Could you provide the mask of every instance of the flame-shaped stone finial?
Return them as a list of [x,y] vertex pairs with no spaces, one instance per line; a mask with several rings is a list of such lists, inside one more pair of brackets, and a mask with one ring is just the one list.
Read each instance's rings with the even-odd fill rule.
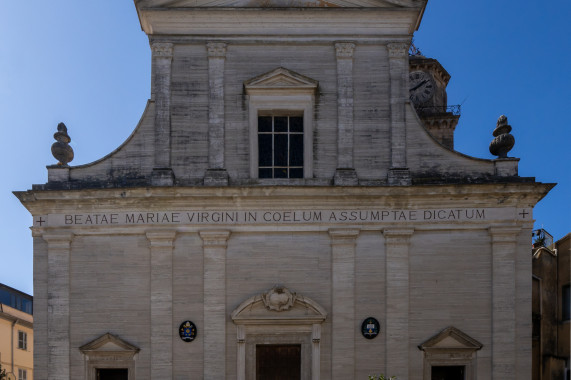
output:
[[57,127],[57,131],[54,135],[54,138],[56,141],[51,148],[52,155],[59,161],[57,165],[67,166],[67,164],[73,160],[74,156],[74,152],[72,148],[69,144],[71,139],[67,132],[67,128],[63,122],[60,122]]
[[510,134],[512,127],[508,124],[508,120],[505,115],[501,115],[498,119],[496,128],[494,129],[493,134],[494,138],[489,147],[490,153],[499,157],[500,158],[507,158],[507,154],[513,147],[515,143],[515,138]]

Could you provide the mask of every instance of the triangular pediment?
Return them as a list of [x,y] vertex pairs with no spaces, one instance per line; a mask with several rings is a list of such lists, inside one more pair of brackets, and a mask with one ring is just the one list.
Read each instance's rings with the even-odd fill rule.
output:
[[258,90],[294,90],[315,91],[318,86],[318,81],[312,79],[282,67],[278,68],[244,82],[244,86],[247,93]]
[[471,350],[475,351],[481,349],[483,345],[460,330],[454,327],[448,327],[433,337],[429,339],[420,345],[419,344],[419,349],[426,351],[443,349],[441,350],[459,350],[457,349]]
[[205,7],[229,7],[252,8],[291,7],[364,7],[387,8],[418,8],[426,6],[426,0],[136,0],[136,4],[138,8],[182,8]]
[[81,352],[85,354],[102,353],[112,353],[116,354],[120,353],[125,354],[136,354],[140,349],[135,346],[116,336],[109,333],[106,333],[98,338],[84,345],[79,348]]

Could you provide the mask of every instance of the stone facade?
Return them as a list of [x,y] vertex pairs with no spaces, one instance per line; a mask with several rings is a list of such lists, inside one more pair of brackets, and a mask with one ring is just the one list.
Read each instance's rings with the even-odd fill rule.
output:
[[[531,374],[531,263],[528,256],[533,207],[554,186],[517,176],[517,158],[485,160],[465,156],[442,145],[427,132],[408,99],[408,47],[427,3],[420,0],[350,0],[289,2],[135,0],[143,30],[148,34],[153,53],[152,96],[137,128],[122,146],[97,162],[80,166],[48,166],[48,183],[15,194],[33,215],[36,338],[35,376],[46,379],[92,379],[103,369],[126,369],[128,379],[256,379],[258,346],[284,345],[298,348],[300,379],[366,379],[368,374],[383,372],[402,380],[429,380],[434,367],[453,367],[465,372],[465,379],[529,379]],[[271,132],[270,150],[260,127],[264,119],[277,129],[277,117],[295,132]],[[298,164],[277,165],[280,133],[288,135],[288,154]],[[380,332],[375,339],[364,339],[360,324],[371,316],[379,321]],[[178,326],[188,319],[197,326],[197,336],[191,343],[179,339]],[[270,175],[261,160],[271,151]]]

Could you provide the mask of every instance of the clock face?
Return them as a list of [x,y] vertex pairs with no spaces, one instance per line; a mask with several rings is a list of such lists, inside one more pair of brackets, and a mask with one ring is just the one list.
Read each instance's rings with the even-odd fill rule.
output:
[[435,85],[434,81],[432,77],[429,73],[422,71],[415,71],[410,73],[409,78],[409,88],[410,100],[416,105],[422,104],[426,102],[431,99],[434,94],[435,90]]

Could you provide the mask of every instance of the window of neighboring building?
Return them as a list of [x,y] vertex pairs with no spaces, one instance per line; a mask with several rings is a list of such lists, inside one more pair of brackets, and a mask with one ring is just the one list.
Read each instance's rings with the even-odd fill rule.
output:
[[23,369],[18,369],[18,380],[27,380],[27,370]]
[[0,283],[0,303],[4,304],[27,313],[29,314],[33,314],[33,297],[11,288],[4,285]]
[[300,115],[283,113],[281,114],[265,114],[261,112],[258,117],[258,178],[304,178],[304,133],[303,114]]
[[27,350],[27,333],[22,331],[18,331],[18,348],[23,350]]
[[563,286],[562,293],[562,319],[563,321],[567,321],[571,319],[571,302],[570,284]]

